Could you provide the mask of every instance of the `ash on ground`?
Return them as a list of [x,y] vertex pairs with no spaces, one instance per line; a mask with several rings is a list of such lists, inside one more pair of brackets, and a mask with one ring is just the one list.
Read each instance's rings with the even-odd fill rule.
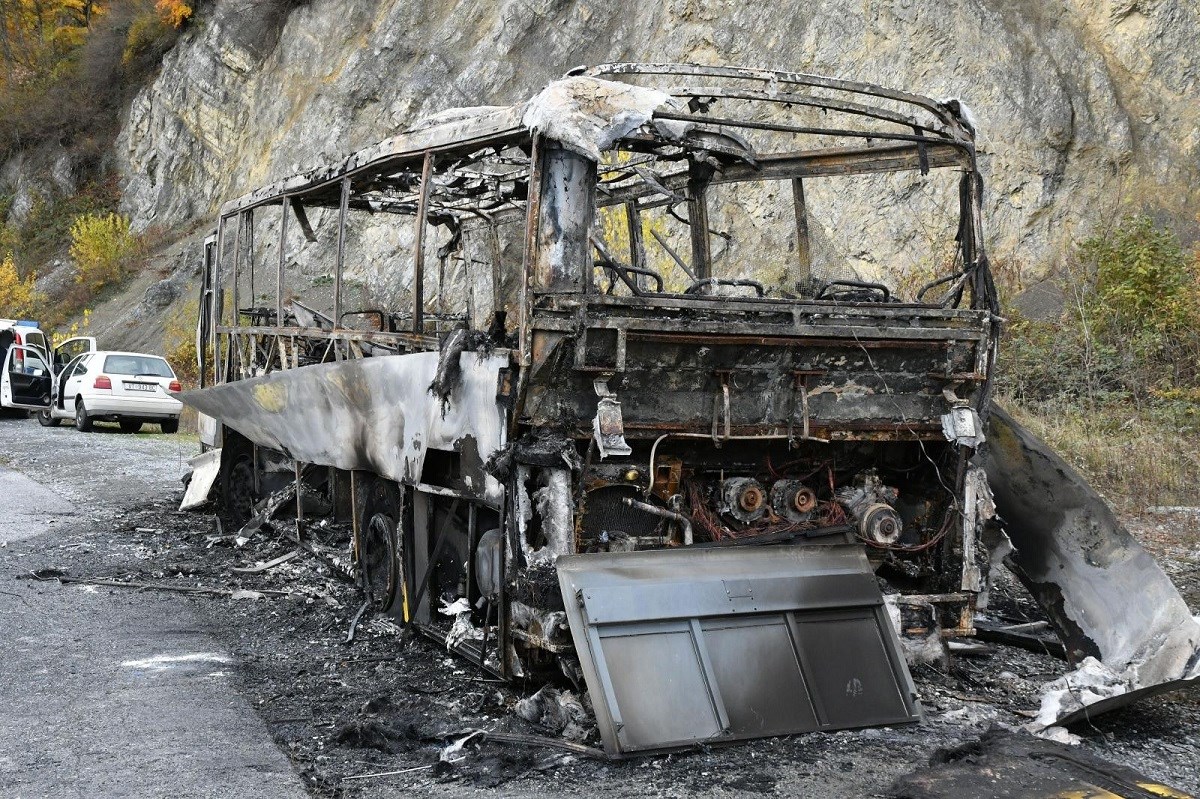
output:
[[[793,736],[621,761],[605,761],[550,747],[489,740],[478,731],[597,744],[590,718],[580,719],[571,700],[587,708],[586,698],[542,690],[545,684],[504,683],[424,637],[365,613],[349,643],[348,630],[364,599],[346,573],[347,529],[318,523],[307,530],[320,558],[307,552],[256,575],[231,571],[283,556],[297,548],[291,522],[278,522],[238,546],[234,536],[223,534],[212,515],[176,512],[179,497],[157,499],[108,523],[64,537],[59,545],[22,560],[35,572],[166,585],[223,589],[225,594],[181,594],[182,600],[195,603],[235,657],[239,689],[250,698],[315,797],[383,797],[408,789],[438,796],[462,796],[496,788],[511,796],[572,795],[664,796],[774,794],[803,797],[886,796],[894,779],[924,764],[935,751],[971,740],[994,726],[1018,728],[1031,720],[1042,685],[1069,670],[1052,655],[992,644],[979,654],[955,657],[949,666],[919,665],[912,668],[925,716],[921,725]],[[1200,694],[1179,693],[1153,697],[1074,728],[1085,751],[1134,768],[1186,791],[1200,791],[1200,743],[1185,731],[1200,729]],[[1197,597],[1197,544],[1187,519],[1156,518],[1130,526],[1162,561],[1187,598]],[[1037,621],[1041,612],[1016,581],[1005,572],[993,592],[992,612],[1016,621]],[[100,586],[100,592],[130,590]]]

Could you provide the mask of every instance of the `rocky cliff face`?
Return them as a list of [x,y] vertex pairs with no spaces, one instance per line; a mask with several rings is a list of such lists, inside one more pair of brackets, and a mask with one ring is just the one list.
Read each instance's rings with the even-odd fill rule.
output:
[[994,262],[1040,272],[1084,229],[1110,219],[1122,207],[1147,207],[1187,217],[1200,197],[1200,102],[1200,9],[1193,0],[819,0],[755,4],[728,0],[666,0],[660,3],[499,0],[492,2],[315,0],[288,13],[278,2],[221,1],[168,55],[159,79],[136,99],[117,146],[127,210],[139,226],[172,225],[210,216],[219,203],[266,182],[346,153],[408,127],[422,115],[453,106],[518,102],[574,65],[626,60],[728,63],[828,74],[900,87],[936,97],[960,96],[979,119],[981,163],[988,186],[988,225]]

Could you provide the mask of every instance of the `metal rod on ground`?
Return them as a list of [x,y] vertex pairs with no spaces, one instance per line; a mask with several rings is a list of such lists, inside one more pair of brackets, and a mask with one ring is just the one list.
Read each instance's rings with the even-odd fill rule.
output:
[[256,574],[261,573],[291,560],[300,555],[300,550],[294,550],[286,554],[271,560],[252,567],[231,567],[230,571],[241,574]]
[[357,568],[361,551],[361,546],[359,522],[357,481],[356,474],[357,470],[350,470],[351,513],[353,549],[352,556],[352,568]]
[[301,479],[302,473],[302,464],[298,461],[294,461],[294,468],[296,512],[296,529],[297,541],[299,541],[301,536],[301,529],[304,523],[303,502],[302,483]]
[[371,601],[368,597],[358,609],[351,621],[346,638],[343,643],[350,643],[354,641],[357,627],[363,615],[371,605]]
[[341,778],[344,781],[356,780],[401,775],[427,769],[431,769],[437,764],[429,764],[410,768],[385,772],[380,772],[361,774],[348,776]]
[[85,584],[90,585],[185,593],[199,593],[232,596],[240,590],[266,595],[279,596],[289,596],[293,592],[267,589],[236,589],[212,588],[196,586],[176,586],[151,583],[129,582],[115,580],[84,578],[75,578],[63,576],[55,578],[62,584]]
[[560,739],[554,739],[541,736],[485,731],[482,738],[486,741],[553,748],[600,760],[608,760],[607,756],[602,750]]

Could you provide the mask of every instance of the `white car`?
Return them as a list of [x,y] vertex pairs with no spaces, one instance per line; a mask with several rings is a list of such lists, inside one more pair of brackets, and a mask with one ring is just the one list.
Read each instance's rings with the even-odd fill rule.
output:
[[95,421],[116,421],[124,432],[138,432],[144,423],[158,423],[163,433],[176,433],[182,404],[167,393],[182,391],[180,383],[168,362],[160,356],[135,352],[91,351],[77,355],[56,371],[51,383],[49,407],[39,408],[38,420],[44,426],[55,426],[65,419],[73,419],[77,430],[89,431]]

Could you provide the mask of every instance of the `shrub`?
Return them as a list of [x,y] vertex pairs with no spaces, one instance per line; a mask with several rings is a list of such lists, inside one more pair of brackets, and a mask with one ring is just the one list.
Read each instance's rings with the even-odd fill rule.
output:
[[193,15],[193,7],[182,0],[156,0],[155,7],[164,22],[174,28],[178,28]]
[[177,31],[193,14],[192,6],[181,0],[156,0],[152,8],[143,0],[134,0],[130,5],[135,10],[129,25],[122,57],[122,64],[127,66],[143,58],[157,59],[173,45],[178,35]]
[[194,300],[176,307],[173,313],[165,319],[163,338],[163,353],[186,388],[197,387],[199,382],[196,342],[196,325],[199,303]]
[[1146,216],[1129,216],[1110,233],[1090,239],[1082,244],[1079,253],[1094,287],[1081,308],[1097,342],[1111,349],[1113,378],[1126,389],[1137,392],[1169,390],[1179,384],[1195,385],[1200,377],[1200,262],[1200,253],[1188,256],[1172,232],[1159,228]]
[[0,232],[3,250],[12,250],[20,270],[27,271],[50,260],[67,249],[70,242],[70,229],[77,217],[89,214],[103,214],[115,209],[120,198],[115,177],[101,181],[88,182],[77,193],[67,196],[53,196],[35,195],[32,208],[21,225],[5,225]]
[[1084,241],[1059,275],[1066,303],[1057,319],[1036,320],[1024,318],[1014,309],[1004,311],[1009,318],[1000,380],[1001,390],[1016,398],[1031,401],[1085,397],[1089,402],[1127,401],[1141,407],[1163,402],[1186,402],[1200,390],[1200,252],[1188,254],[1174,235],[1143,216],[1130,216],[1112,230]]
[[35,288],[35,276],[31,273],[23,279],[19,275],[13,255],[10,251],[0,262],[0,317],[20,319],[33,316],[34,305],[40,302],[40,297]]
[[138,255],[139,248],[137,239],[131,232],[129,218],[118,214],[111,213],[102,215],[90,214],[77,217],[70,230],[71,239],[70,254],[77,267],[76,282],[93,292],[120,280],[128,270],[128,262]]
[[1058,274],[1065,303],[1059,318],[1029,320],[1012,307],[1004,309],[1008,322],[997,379],[1001,401],[1020,414],[1021,420],[1089,478],[1109,499],[1128,510],[1156,504],[1194,504],[1200,494],[1200,459],[1186,443],[1200,433],[1200,250],[1189,254],[1170,231],[1155,226],[1147,217],[1128,217],[1111,230],[1084,241]]

